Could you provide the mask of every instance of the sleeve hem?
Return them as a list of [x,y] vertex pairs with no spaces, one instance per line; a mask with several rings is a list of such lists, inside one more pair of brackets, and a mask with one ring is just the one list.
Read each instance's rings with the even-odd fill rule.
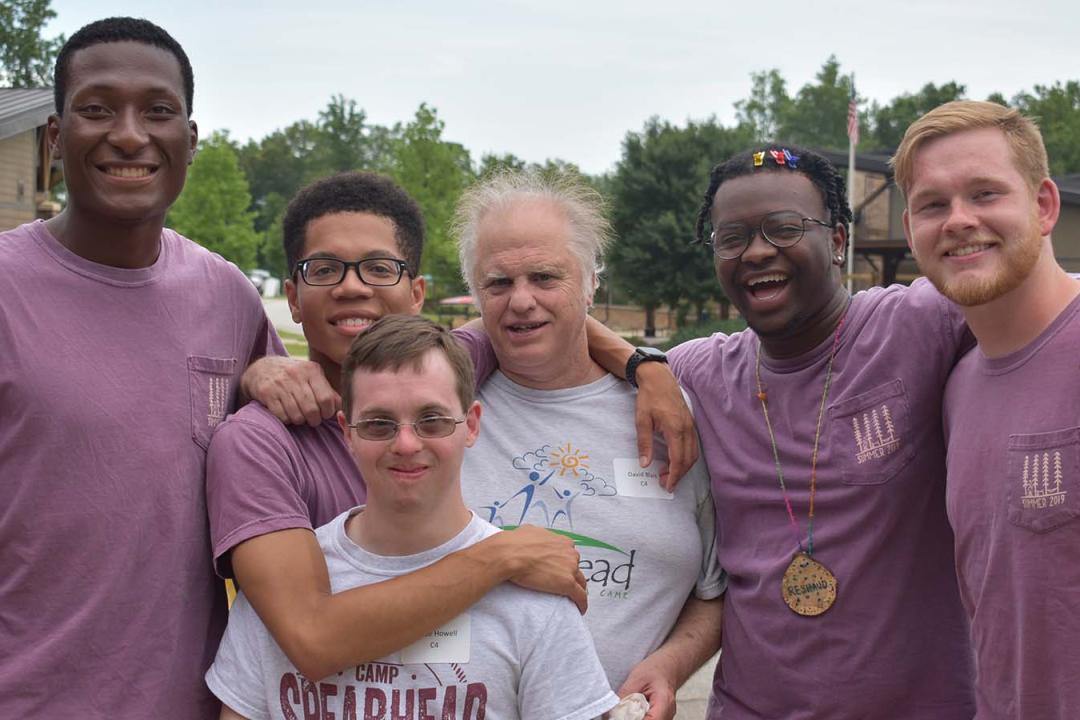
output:
[[253,520],[243,524],[225,535],[214,544],[213,553],[215,572],[223,579],[229,579],[233,576],[229,562],[225,562],[225,556],[238,545],[253,538],[279,531],[291,529],[302,529],[313,530],[310,518],[305,515],[292,514],[283,516]]

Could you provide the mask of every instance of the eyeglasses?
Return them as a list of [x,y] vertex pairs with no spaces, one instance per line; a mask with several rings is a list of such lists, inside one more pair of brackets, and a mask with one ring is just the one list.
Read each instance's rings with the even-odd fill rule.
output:
[[384,287],[397,285],[407,269],[407,262],[396,258],[378,257],[352,262],[348,262],[334,258],[312,258],[299,260],[295,269],[306,284],[314,286],[334,286],[344,281],[349,268],[353,268],[361,282],[369,286]]
[[712,246],[715,256],[720,259],[729,260],[739,258],[750,245],[756,232],[760,232],[761,236],[772,245],[779,248],[787,248],[796,245],[804,235],[808,221],[824,227],[832,228],[829,223],[810,217],[804,217],[795,212],[781,211],[767,214],[756,227],[742,223],[729,223],[720,225],[715,228],[706,244]]
[[465,422],[465,418],[460,419],[444,416],[429,416],[413,422],[398,422],[393,420],[381,418],[360,420],[348,425],[363,439],[374,441],[387,441],[396,437],[401,426],[411,426],[415,434],[420,438],[433,439],[447,437],[454,433],[457,425]]

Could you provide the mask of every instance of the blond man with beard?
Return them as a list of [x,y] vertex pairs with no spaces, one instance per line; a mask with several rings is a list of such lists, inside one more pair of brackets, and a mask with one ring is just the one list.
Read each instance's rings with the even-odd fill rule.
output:
[[976,693],[977,719],[1061,720],[1080,717],[1080,615],[1074,611],[1080,592],[1080,301],[1080,282],[1068,275],[1054,259],[1051,234],[1060,213],[1059,191],[1049,176],[1046,152],[1037,126],[1018,112],[990,102],[950,102],[923,116],[908,129],[894,160],[897,182],[905,194],[904,231],[920,267],[940,291],[960,306],[979,346],[958,363],[945,389],[944,422],[947,440],[947,511],[956,536],[955,556],[962,599],[970,619],[977,666]]

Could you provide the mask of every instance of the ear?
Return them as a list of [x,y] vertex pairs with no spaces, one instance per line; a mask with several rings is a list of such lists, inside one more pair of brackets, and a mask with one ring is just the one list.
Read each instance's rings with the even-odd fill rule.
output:
[[198,130],[197,125],[194,121],[188,120],[189,132],[189,142],[188,165],[190,165],[193,161],[197,150],[198,142]]
[[1038,212],[1037,214],[1041,236],[1045,237],[1050,235],[1058,220],[1060,214],[1061,204],[1059,189],[1051,179],[1047,178],[1040,183],[1035,195]]
[[291,316],[294,322],[302,325],[300,310],[300,306],[297,283],[291,278],[286,280],[284,285],[288,303],[291,312]]
[[346,442],[348,442],[350,429],[348,425],[348,421],[342,410],[338,410],[336,417],[339,427],[342,431],[344,433]]
[[591,308],[594,306],[595,296],[600,284],[599,274],[595,271],[592,275],[590,280],[591,284],[591,291],[587,293],[586,302],[586,308]]
[[422,275],[415,278],[411,279],[411,287],[410,289],[412,298],[411,307],[412,314],[419,315],[422,310],[426,293],[426,280]]
[[913,241],[911,228],[909,211],[906,206],[902,212],[902,222],[905,238],[909,249],[913,257],[916,257],[916,253]]
[[48,146],[54,159],[62,159],[61,146],[59,141],[61,117],[54,113],[48,117],[46,128]]
[[472,447],[475,443],[479,436],[480,428],[481,406],[479,402],[474,401],[470,407],[466,414],[465,423],[467,431],[466,447]]
[[831,242],[831,258],[834,264],[839,266],[843,266],[847,250],[847,226],[842,223],[837,223],[833,228],[830,238]]

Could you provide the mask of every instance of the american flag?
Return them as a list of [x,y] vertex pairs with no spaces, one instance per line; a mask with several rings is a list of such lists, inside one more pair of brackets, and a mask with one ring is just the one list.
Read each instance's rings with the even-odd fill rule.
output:
[[858,145],[859,139],[859,125],[854,81],[852,81],[848,107],[847,126],[847,133],[850,142],[853,147]]

